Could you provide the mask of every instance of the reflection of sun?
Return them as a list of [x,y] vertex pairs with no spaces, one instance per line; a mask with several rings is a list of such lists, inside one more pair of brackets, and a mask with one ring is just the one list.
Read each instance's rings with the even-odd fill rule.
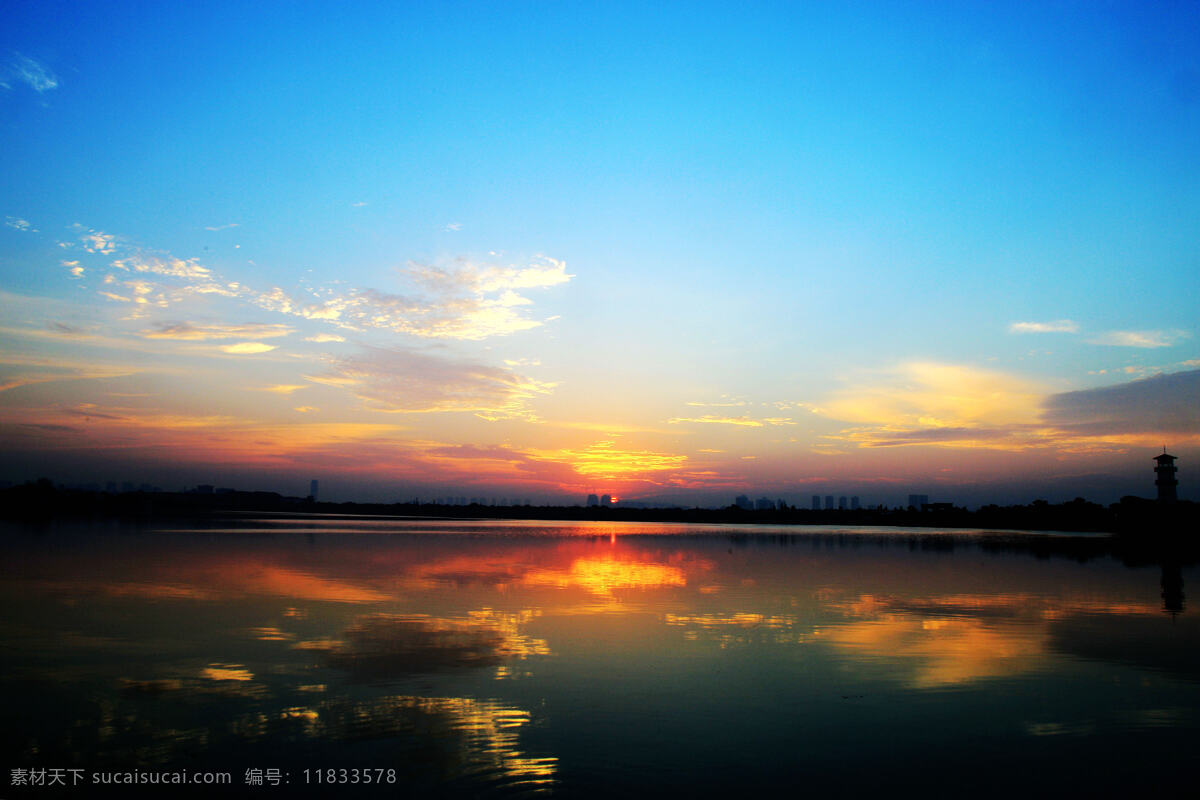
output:
[[686,577],[682,568],[653,562],[622,560],[608,556],[575,559],[568,570],[547,569],[535,570],[525,577],[524,582],[533,585],[546,585],[562,587],[579,587],[598,595],[609,597],[618,589],[645,589],[686,586]]
[[522,709],[504,706],[494,701],[451,697],[447,698],[412,698],[426,713],[448,715],[453,721],[454,727],[467,733],[493,768],[502,772],[511,781],[537,787],[552,783],[557,764],[556,757],[527,757],[518,748],[518,730],[532,721],[531,713]]
[[485,608],[470,611],[463,617],[442,617],[420,614],[396,614],[378,613],[361,616],[343,634],[341,639],[321,638],[296,642],[293,649],[325,652],[339,658],[348,658],[353,662],[369,655],[434,652],[468,663],[495,658],[511,657],[521,659],[536,655],[550,655],[546,640],[529,637],[520,630],[542,612],[529,609],[511,613]]

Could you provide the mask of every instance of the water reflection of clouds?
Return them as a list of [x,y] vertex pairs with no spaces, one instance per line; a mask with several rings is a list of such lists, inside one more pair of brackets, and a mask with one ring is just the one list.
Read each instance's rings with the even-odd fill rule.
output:
[[819,632],[820,639],[854,655],[856,664],[901,664],[904,684],[912,688],[941,687],[989,678],[1008,677],[1036,669],[1047,654],[1049,633],[1043,628],[1017,624],[988,622],[968,617],[930,618],[908,613],[888,613],[870,620],[831,626]]
[[240,664],[218,664],[214,663],[204,668],[201,672],[202,677],[216,681],[253,681],[253,673]]
[[360,617],[336,639],[305,640],[294,645],[298,649],[321,652],[330,666],[343,670],[358,680],[379,681],[450,669],[496,666],[509,659],[522,659],[535,655],[548,655],[550,651],[546,641],[525,635],[520,629],[539,613],[531,610],[508,613],[482,608],[461,617],[434,616],[419,614],[373,614]]
[[361,604],[380,603],[394,598],[391,594],[351,580],[325,577],[310,571],[263,563],[226,561],[213,564],[202,563],[190,566],[161,567],[155,580],[117,580],[81,577],[70,581],[53,580],[39,582],[37,588],[53,594],[61,594],[71,598],[99,595],[116,599],[222,601],[253,596],[273,596],[299,600]]
[[853,620],[828,626],[819,632],[821,640],[854,657],[852,664],[898,667],[903,683],[912,688],[946,687],[984,679],[1016,676],[1045,668],[1055,653],[1077,649],[1065,646],[1062,630],[1077,630],[1083,618],[1161,617],[1158,604],[1088,597],[1056,597],[1023,593],[1003,594],[954,594],[896,598],[866,594],[841,600],[825,595],[825,607]]
[[1160,616],[1163,610],[1157,604],[1090,597],[1053,597],[1028,593],[982,594],[955,593],[953,594],[909,597],[881,596],[866,594],[844,601],[827,595],[825,599],[829,606],[853,616],[863,616],[881,612],[904,612],[927,615],[981,617],[1025,617],[1036,616],[1047,620],[1077,614],[1140,616]]
[[[743,594],[734,609],[696,613],[662,613],[664,625],[681,630],[684,640],[710,642],[721,648],[754,644],[823,644],[842,656],[844,667],[867,674],[882,674],[908,688],[919,689],[959,687],[982,680],[1009,678],[1053,668],[1050,662],[1062,653],[1125,662],[1178,672],[1182,670],[1177,651],[1182,652],[1180,640],[1148,626],[1129,626],[1130,618],[1163,618],[1161,607],[1157,603],[1085,595],[1062,597],[1031,593],[980,593],[958,592],[924,595],[848,595],[825,587],[810,593],[820,609],[817,618],[809,619],[786,613],[762,613],[760,602],[781,600],[776,595]],[[1102,644],[1134,628],[1148,638],[1128,653],[1117,653]]]
[[177,677],[164,677],[149,679],[141,679],[122,677],[116,680],[117,687],[125,694],[155,696],[170,694],[181,698],[224,697],[264,697],[269,692],[263,683],[256,681],[253,672],[243,664],[211,663],[197,670],[190,671]]
[[296,634],[283,630],[276,626],[259,626],[247,629],[247,634],[256,639],[262,641],[289,641],[296,639]]

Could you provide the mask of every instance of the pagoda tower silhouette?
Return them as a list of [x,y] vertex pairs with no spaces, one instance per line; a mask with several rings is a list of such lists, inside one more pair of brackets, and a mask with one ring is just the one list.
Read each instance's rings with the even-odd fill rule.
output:
[[1177,471],[1174,462],[1176,457],[1167,453],[1164,445],[1163,453],[1153,458],[1157,463],[1155,469],[1156,477],[1155,484],[1157,488],[1157,498],[1160,503],[1174,503],[1177,499],[1177,489],[1178,481],[1175,476]]

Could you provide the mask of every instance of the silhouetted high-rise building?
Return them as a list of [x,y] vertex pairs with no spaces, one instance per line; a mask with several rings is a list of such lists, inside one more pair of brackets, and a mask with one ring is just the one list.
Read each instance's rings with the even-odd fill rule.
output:
[[775,510],[775,505],[773,501],[766,497],[760,497],[755,502],[754,506],[756,510]]
[[593,493],[587,495],[586,506],[591,507],[598,506],[600,503],[598,495]]
[[811,501],[811,510],[821,510],[821,499],[819,495],[813,495]]
[[1177,499],[1177,489],[1178,481],[1176,477],[1175,456],[1167,454],[1164,445],[1164,453],[1154,458],[1157,463],[1155,470],[1156,476],[1157,498],[1160,503],[1174,503]]
[[600,506],[607,507],[612,505],[612,500],[611,495],[607,494],[603,494],[600,499]]
[[910,494],[908,497],[908,506],[912,507],[919,511],[929,504],[929,499],[928,495],[920,494]]
[[850,506],[851,510],[860,510],[860,500],[858,496],[852,496],[850,502]]
[[847,496],[840,496],[838,500],[838,510],[847,510]]
[[833,510],[834,506],[834,498],[831,494],[824,497],[824,506],[826,510]]
[[309,495],[315,502],[318,498],[319,483],[317,479],[312,479],[310,483],[310,488]]

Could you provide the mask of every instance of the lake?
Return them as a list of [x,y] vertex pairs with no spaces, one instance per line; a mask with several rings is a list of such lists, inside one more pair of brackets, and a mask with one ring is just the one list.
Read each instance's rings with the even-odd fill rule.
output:
[[[199,526],[110,523],[3,526],[3,742],[8,796],[94,796],[100,783],[120,782],[122,795],[162,796],[161,781],[227,781],[219,793],[282,798],[306,794],[357,796],[691,796],[805,794],[813,796],[1113,795],[1194,787],[1200,741],[1200,624],[1186,594],[1198,582],[1194,564],[1126,565],[1112,558],[1034,552],[982,533],[915,530],[395,519],[281,516],[235,518]],[[217,795],[213,787],[171,785],[169,794]]]

